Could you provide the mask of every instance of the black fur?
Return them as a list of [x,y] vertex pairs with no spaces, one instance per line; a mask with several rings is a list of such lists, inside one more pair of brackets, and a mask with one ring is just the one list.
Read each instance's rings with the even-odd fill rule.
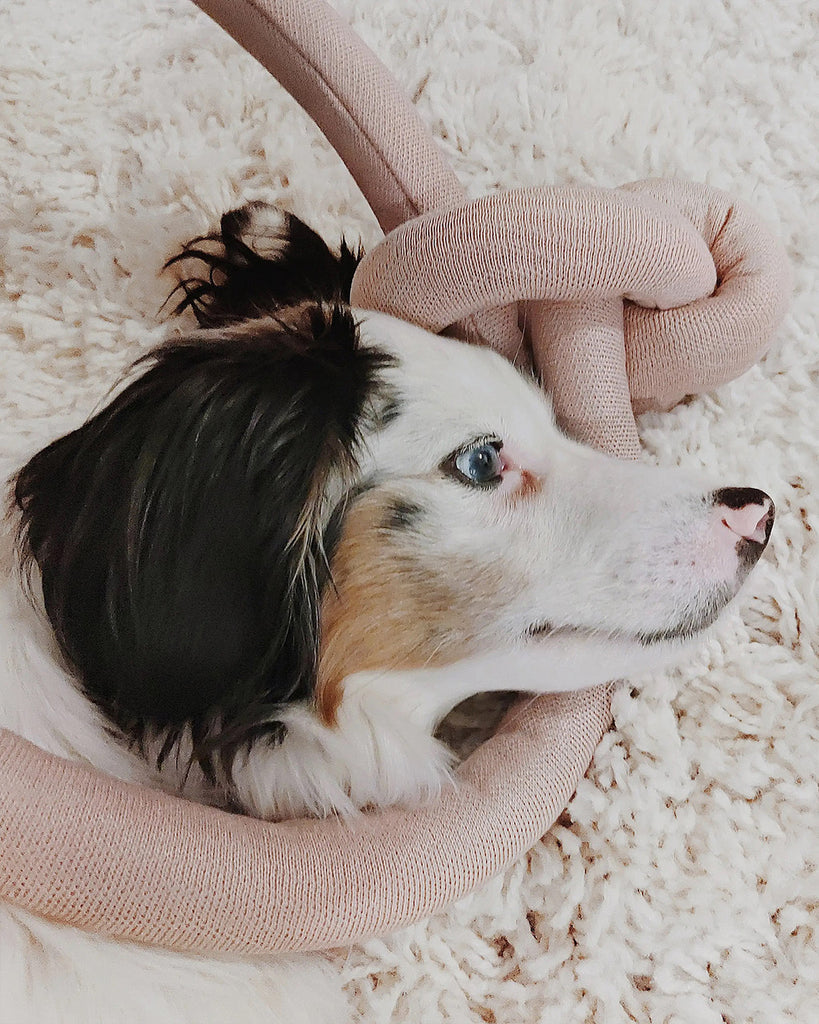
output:
[[[328,279],[323,297],[316,296],[317,277],[307,284],[308,296],[296,294],[296,271],[284,263],[269,278],[286,283],[285,291],[274,297],[279,316],[189,336],[163,346],[136,364],[144,370],[103,411],[32,458],[15,479],[15,499],[21,511],[21,548],[40,568],[45,606],[61,649],[89,694],[122,729],[138,740],[156,732],[165,733],[164,757],[189,724],[196,758],[211,775],[217,762],[228,772],[237,749],[260,733],[276,738],[275,714],[282,702],[309,695],[316,668],[319,600],[328,575],[327,544],[317,524],[329,475],[352,470],[359,433],[391,357],[359,347],[357,327],[348,307],[336,301],[342,269]],[[244,271],[223,268],[226,280],[182,304],[201,304],[201,322],[226,323],[263,308],[265,280],[258,267],[255,293]]]
[[392,532],[401,532],[416,529],[424,514],[423,508],[417,503],[401,497],[394,497],[385,510],[383,528]]
[[179,254],[168,261],[166,268],[181,265],[186,269],[191,262],[201,264],[198,273],[182,279],[174,291],[183,290],[184,296],[174,309],[175,314],[191,307],[201,327],[218,326],[272,313],[305,300],[349,302],[351,282],[361,256],[360,250],[353,252],[342,239],[338,256],[333,254],[314,231],[289,212],[277,211],[271,220],[283,219],[283,229],[272,238],[282,243],[281,253],[274,260],[260,255],[251,246],[246,234],[254,214],[259,212],[264,204],[253,204],[222,215],[219,232],[191,240]]
[[401,415],[403,408],[403,404],[397,392],[384,402],[380,411],[378,424],[380,428],[384,428],[393,422]]

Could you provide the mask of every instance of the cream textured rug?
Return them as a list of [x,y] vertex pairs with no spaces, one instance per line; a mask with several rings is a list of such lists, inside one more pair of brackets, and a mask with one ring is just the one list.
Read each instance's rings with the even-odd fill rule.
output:
[[[819,1021],[819,329],[815,298],[819,253],[819,15],[815,0],[680,0],[674,4],[515,0],[353,0],[340,8],[408,90],[472,195],[503,187],[571,183],[607,186],[650,176],[676,176],[714,184],[748,200],[779,229],[794,263],[794,307],[771,354],[745,377],[715,394],[640,421],[647,459],[711,471],[721,483],[759,486],[773,495],[779,511],[772,542],[733,613],[679,672],[623,686],[614,700],[615,723],[560,823],[528,856],[473,897],[400,934],[332,957],[351,1004],[337,1019],[379,1022],[765,1024]],[[37,447],[84,419],[131,360],[160,337],[156,314],[170,287],[156,272],[182,241],[212,226],[222,211],[250,199],[280,199],[329,238],[376,238],[375,223],[335,155],[275,82],[186,0],[5,1],[0,14],[0,467],[4,476]],[[225,963],[208,967],[207,1003],[163,996],[166,975],[99,1008],[99,1021],[214,1022],[296,1020],[299,1000],[282,1017],[258,967]],[[14,1007],[0,992],[1,1024],[19,1024]],[[83,942],[66,935],[65,948],[82,957]],[[52,1019],[76,1024],[69,1011]]]

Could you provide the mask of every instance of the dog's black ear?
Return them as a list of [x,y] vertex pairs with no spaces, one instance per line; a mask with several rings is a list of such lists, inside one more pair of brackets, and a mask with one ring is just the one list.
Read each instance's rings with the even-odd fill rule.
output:
[[338,253],[333,253],[318,234],[291,213],[263,203],[252,203],[221,216],[220,231],[191,240],[165,267],[179,267],[183,275],[172,295],[181,290],[185,295],[173,308],[175,315],[190,307],[202,327],[220,326],[270,314],[304,301],[337,303],[349,301],[352,278],[363,253],[349,249],[343,239]]
[[89,422],[34,456],[16,478],[15,497],[22,514],[21,543],[39,566],[45,607],[63,653],[93,697],[119,725],[136,737],[149,726],[176,735],[189,723],[197,754],[217,752],[226,764],[241,743],[261,728],[273,732],[277,705],[310,692],[317,658],[319,600],[326,573],[322,531],[328,486],[350,472],[362,423],[389,356],[359,346],[356,325],[348,308],[313,304],[284,316],[174,341],[146,357],[147,369]]

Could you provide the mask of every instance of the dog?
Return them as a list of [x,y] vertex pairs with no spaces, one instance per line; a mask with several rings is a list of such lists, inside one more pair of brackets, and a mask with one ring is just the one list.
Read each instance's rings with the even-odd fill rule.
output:
[[[85,761],[110,774],[274,821],[294,816],[356,815],[364,806],[420,803],[451,783],[453,756],[434,731],[454,705],[476,692],[513,689],[535,693],[576,689],[668,665],[721,615],[766,547],[774,519],[774,503],[764,492],[610,458],[564,437],[538,383],[489,350],[437,336],[384,315],[350,308],[350,284],[360,255],[343,244],[336,253],[295,216],[258,204],[224,215],[218,232],[195,240],[169,263],[182,271],[176,313],[192,310],[199,324],[140,359],[112,399],[86,423],[34,455],[14,478],[2,550],[0,721],[54,753]],[[0,909],[0,990],[15,1022],[234,1020],[236,992],[253,1020],[346,1021],[336,975],[319,956],[251,961],[199,958],[123,944],[59,926],[8,907]]]
[[41,604],[67,670],[122,737],[179,791],[267,819],[345,814],[376,803],[413,804],[436,792],[449,778],[451,756],[433,732],[454,705],[476,692],[511,688],[532,692],[576,689],[665,665],[685,641],[712,624],[736,592],[768,542],[775,514],[772,499],[755,488],[714,486],[679,473],[607,458],[561,435],[541,388],[497,355],[349,305],[350,284],[359,256],[343,244],[336,254],[296,217],[257,203],[223,216],[219,233],[190,242],[169,265],[198,266],[199,274],[182,277],[177,312],[192,308],[200,328],[165,344],[138,362],[134,376],[102,411],[31,458],[14,480],[19,552],[30,592]]

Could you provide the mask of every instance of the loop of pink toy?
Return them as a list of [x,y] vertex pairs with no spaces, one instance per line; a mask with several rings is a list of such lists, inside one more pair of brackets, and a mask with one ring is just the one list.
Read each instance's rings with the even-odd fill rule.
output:
[[624,298],[665,308],[683,305],[711,294],[716,283],[716,272],[708,245],[690,222],[671,208],[629,193],[603,189],[563,187],[498,192],[447,209],[418,216],[395,229],[362,260],[353,283],[352,304],[411,320],[436,333],[477,311],[523,299],[541,299],[559,302],[597,298]]
[[[350,943],[423,917],[476,886],[534,843],[565,805],[577,782],[577,763],[587,764],[609,718],[607,690],[595,694],[592,714],[585,695],[543,697],[525,714],[512,715],[482,749],[461,765],[459,786],[447,789],[437,802],[410,814],[394,808],[367,815],[351,826],[336,820],[287,822],[274,825],[188,802],[148,788],[122,783],[88,768],[47,754],[11,732],[0,730],[0,896],[12,903],[58,921],[115,937],[186,951],[251,953],[321,949]],[[582,705],[584,726],[578,731],[574,717]]]
[[[355,301],[487,344],[520,363],[532,360],[551,392],[560,422],[580,439],[620,456],[634,457],[639,450],[632,406],[669,405],[687,393],[713,387],[746,368],[766,346],[787,301],[788,273],[783,251],[750,211],[716,190],[674,182],[640,182],[619,190],[551,189],[501,194],[467,203],[464,191],[402,91],[378,60],[322,0],[197,0],[200,5],[269,69],[315,120],[352,172],[388,237],[365,258],[354,280]],[[386,808],[347,825],[334,820],[264,823],[115,780],[47,753],[8,731],[0,729],[0,899],[55,920],[117,937],[185,951],[250,953],[328,948],[394,929],[457,899],[506,866],[545,832],[568,800],[610,720],[608,688],[525,700],[515,707],[497,733],[460,766],[457,786],[415,813]]]

